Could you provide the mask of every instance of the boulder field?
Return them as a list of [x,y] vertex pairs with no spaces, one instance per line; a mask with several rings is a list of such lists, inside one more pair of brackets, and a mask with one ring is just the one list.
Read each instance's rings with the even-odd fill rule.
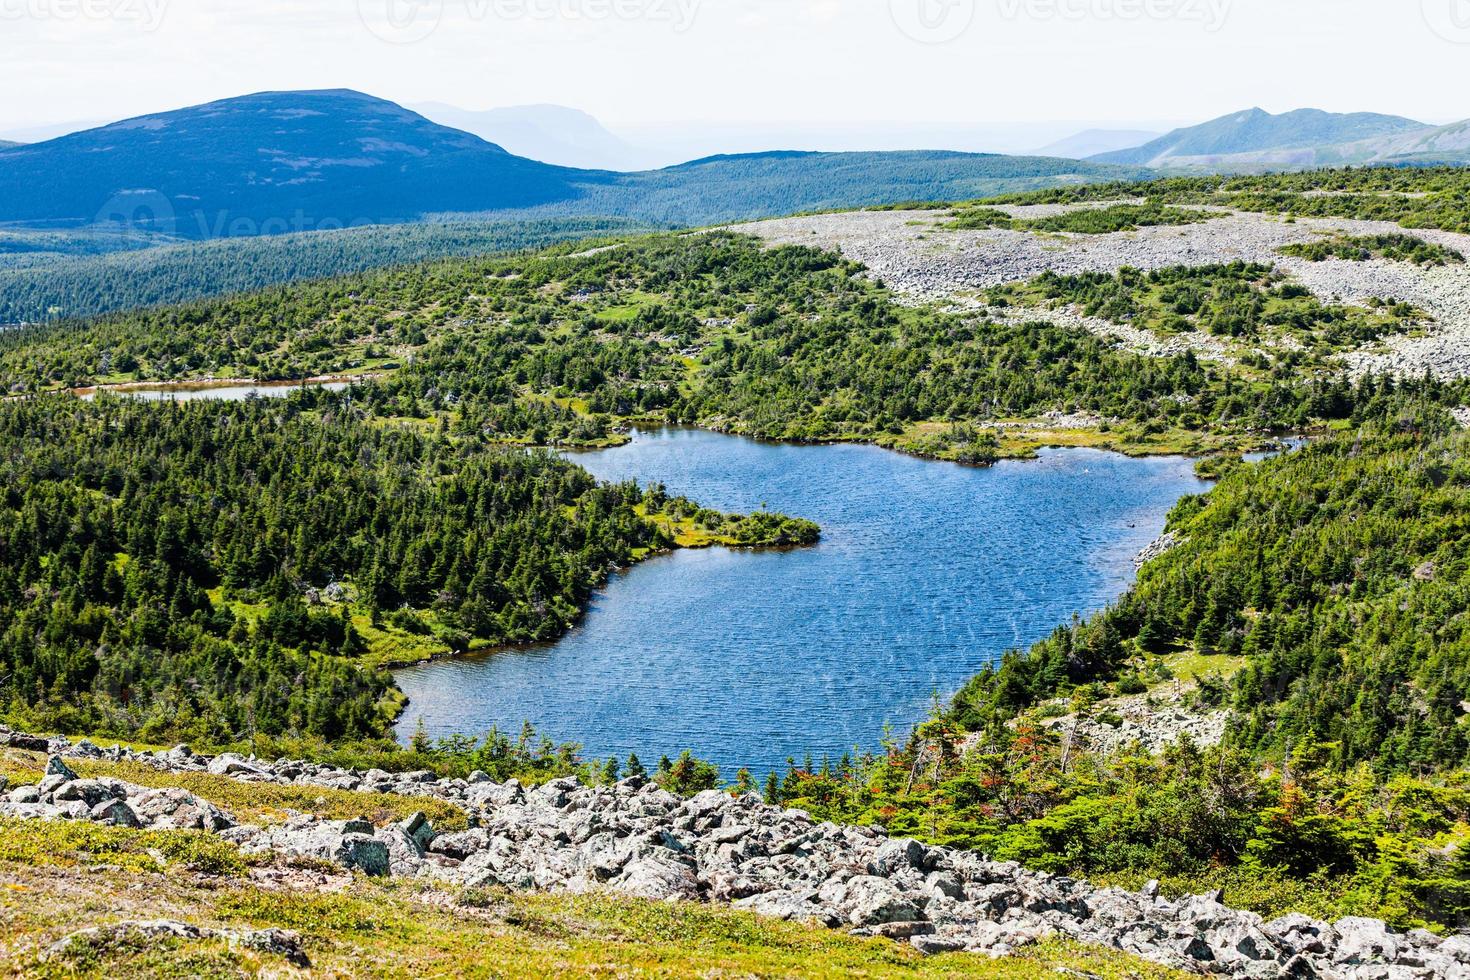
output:
[[[806,813],[767,805],[757,796],[710,791],[683,799],[639,778],[594,788],[563,778],[532,788],[474,773],[467,779],[445,779],[428,772],[355,771],[295,760],[266,761],[234,755],[200,756],[183,746],[151,753],[0,731],[0,744],[50,754],[45,778],[0,796],[0,817],[80,820],[151,829],[192,829],[214,833],[248,853],[324,860],[372,876],[414,877],[450,886],[552,891],[603,890],[656,900],[726,903],[767,916],[821,923],[832,928],[909,943],[924,952],[971,951],[997,957],[1055,935],[1128,952],[1154,962],[1200,974],[1248,978],[1470,978],[1470,937],[1395,930],[1379,920],[1346,918],[1330,924],[1293,913],[1272,921],[1223,905],[1221,894],[1168,899],[1154,885],[1135,893],[986,860],[976,854],[889,837],[881,829],[817,822]],[[162,772],[206,772],[247,782],[301,785],[442,799],[466,810],[469,828],[441,834],[421,814],[383,827],[364,820],[330,821],[306,814],[267,828],[240,823],[226,811],[181,788],[146,788],[111,778],[80,778],[68,762],[79,759],[140,763]]]

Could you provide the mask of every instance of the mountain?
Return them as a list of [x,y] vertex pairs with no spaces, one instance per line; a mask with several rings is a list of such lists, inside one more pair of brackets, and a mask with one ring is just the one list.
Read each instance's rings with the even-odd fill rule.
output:
[[1076,159],[1084,159],[1097,155],[1136,147],[1158,138],[1161,134],[1157,132],[1133,130],[1089,129],[1055,142],[1035,151],[1036,155]]
[[7,149],[22,145],[21,143],[14,141],[0,140],[0,150]]
[[475,135],[438,124],[393,103],[347,90],[262,93],[129,120],[0,153],[0,221],[25,230],[83,230],[87,252],[139,244],[327,229],[464,215],[497,219],[602,216],[695,225],[809,210],[924,200],[969,198],[1080,181],[1130,179],[1142,170],[1068,160],[930,151],[878,153],[771,153],[709,158],[662,170],[627,174],[560,167],[519,157]]
[[623,215],[660,224],[700,225],[805,212],[891,204],[908,201],[964,200],[1067,183],[1118,179],[1124,172],[1143,177],[1147,172],[1053,158],[1008,156],[931,150],[833,153],[789,151],[714,156],[655,171],[617,175],[610,184],[583,186],[584,196],[574,204],[582,213]]
[[441,103],[427,103],[411,107],[432,121],[477,135],[502,147],[512,154],[549,164],[586,169],[625,171],[641,169],[648,156],[607,130],[591,115],[576,109],[554,105],[531,105],[472,111]]
[[571,195],[565,171],[517,157],[476,136],[435,124],[394,104],[344,89],[306,92],[268,92],[132,119],[7,151],[0,159],[0,220],[69,226],[136,220],[154,230],[191,239],[416,219],[425,212],[528,207]]
[[1470,119],[1443,126],[1427,127],[1419,131],[1328,148],[1322,156],[1336,155],[1343,163],[1470,163]]
[[1197,126],[1180,129],[1137,147],[1089,156],[1091,162],[1154,167],[1184,167],[1207,168],[1247,158],[1262,164],[1313,166],[1317,148],[1424,131],[1427,125],[1407,118],[1366,113],[1338,114],[1308,109],[1273,115],[1257,108],[1215,119]]

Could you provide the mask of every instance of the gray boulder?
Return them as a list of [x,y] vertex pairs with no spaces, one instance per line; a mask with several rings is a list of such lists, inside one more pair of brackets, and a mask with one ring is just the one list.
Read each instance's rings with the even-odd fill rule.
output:
[[924,917],[918,906],[896,885],[887,879],[869,875],[859,875],[845,882],[830,882],[819,890],[819,896],[823,902],[836,910],[853,926],[875,926],[883,923],[920,920]]
[[93,806],[88,816],[91,821],[105,824],[133,828],[139,828],[141,824],[136,814],[124,800],[114,798],[105,800]]
[[1400,936],[1392,932],[1383,921],[1360,917],[1347,917],[1337,921],[1333,926],[1340,938],[1332,950],[1332,959],[1335,964],[1352,966],[1393,964],[1398,959],[1403,944]]
[[692,869],[687,865],[672,858],[651,856],[631,862],[618,877],[609,884],[613,889],[632,896],[664,901],[685,900],[693,901],[699,899],[699,882]]
[[889,877],[899,872],[923,868],[928,850],[919,842],[909,839],[895,839],[884,842],[877,850],[867,865],[868,874],[879,877]]
[[331,860],[349,870],[358,870],[369,876],[379,877],[388,875],[392,869],[389,848],[384,842],[366,834],[353,833],[342,835],[335,843],[330,855]]
[[427,849],[429,853],[437,854],[461,861],[489,846],[489,833],[480,827],[459,832],[436,834],[429,843]]
[[198,829],[218,832],[234,825],[234,819],[208,801],[203,800],[184,790],[175,788],[145,790],[128,798],[128,802],[143,826],[153,829]]

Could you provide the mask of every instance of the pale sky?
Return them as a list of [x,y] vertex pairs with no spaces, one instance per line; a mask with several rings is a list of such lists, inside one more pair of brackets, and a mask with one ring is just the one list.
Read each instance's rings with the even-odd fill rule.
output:
[[1470,0],[0,0],[0,130],[75,120],[109,120],[263,90],[348,87],[404,103],[443,102],[473,109],[547,101],[583,109],[613,127],[666,122],[793,124],[938,123],[1086,120],[1098,123],[1205,119],[1257,104],[1273,112],[1307,106],[1339,111],[1380,111],[1441,123],[1470,116]]

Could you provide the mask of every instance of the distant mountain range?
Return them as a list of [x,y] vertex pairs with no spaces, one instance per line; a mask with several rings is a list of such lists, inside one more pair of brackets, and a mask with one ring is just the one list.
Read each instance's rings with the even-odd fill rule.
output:
[[715,157],[657,171],[623,174],[558,166],[527,159],[472,134],[436,123],[393,103],[348,90],[261,93],[130,120],[0,152],[0,221],[37,230],[123,226],[174,239],[202,239],[408,221],[451,215],[515,217],[616,216],[661,223],[695,225],[811,210],[922,200],[967,198],[1070,182],[1143,176],[1140,169],[1056,159],[942,152],[840,153],[772,153]]
[[21,145],[23,145],[17,142],[4,140],[0,140],[0,150],[1,150]]
[[1156,139],[1160,136],[1159,132],[1136,130],[1090,129],[1047,145],[1035,151],[1037,155],[1077,159],[1085,159],[1101,154],[1133,148]]
[[1101,153],[1086,158],[1091,162],[1168,169],[1215,171],[1260,170],[1382,163],[1470,162],[1470,122],[1438,127],[1402,117],[1367,113],[1339,114],[1307,109],[1273,115],[1258,108],[1236,113],[1193,127],[1179,129],[1134,148]]
[[643,169],[649,156],[609,131],[594,117],[577,109],[547,104],[508,107],[474,112],[441,103],[425,103],[410,107],[434,122],[471,133],[502,147],[512,154],[549,164],[582,169],[630,171]]

